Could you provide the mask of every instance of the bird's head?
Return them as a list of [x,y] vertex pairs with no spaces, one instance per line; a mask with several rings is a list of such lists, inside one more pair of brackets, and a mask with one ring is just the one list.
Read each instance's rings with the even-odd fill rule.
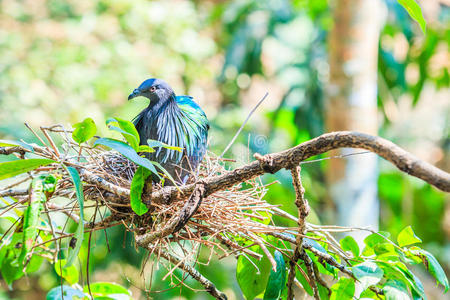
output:
[[151,78],[146,80],[128,96],[128,101],[136,97],[141,96],[145,97],[150,99],[150,105],[153,105],[161,101],[166,101],[170,99],[170,98],[174,96],[174,92],[170,86],[164,81],[160,79]]

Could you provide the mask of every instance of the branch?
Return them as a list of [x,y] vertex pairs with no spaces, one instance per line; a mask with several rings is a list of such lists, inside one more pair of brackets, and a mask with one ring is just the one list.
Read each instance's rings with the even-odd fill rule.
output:
[[296,244],[293,255],[290,261],[290,265],[288,281],[287,285],[288,289],[287,299],[291,300],[294,299],[294,295],[293,286],[294,281],[296,272],[295,270],[296,264],[302,255],[303,251],[303,247],[302,246],[304,233],[306,228],[305,224],[305,220],[309,212],[309,206],[307,201],[304,197],[304,189],[302,185],[300,174],[301,169],[299,165],[298,167],[292,169],[291,172],[293,183],[294,188],[296,193],[296,199],[295,203],[298,209],[298,233],[296,240]]
[[183,261],[177,258],[171,254],[164,251],[162,251],[158,254],[176,266],[180,269],[186,272],[190,275],[201,284],[203,285],[207,292],[217,299],[226,300],[227,296],[216,288],[214,284],[195,269],[187,264]]
[[[335,149],[344,148],[360,148],[365,149],[377,154],[392,163],[400,170],[410,175],[421,179],[441,190],[446,192],[450,192],[450,174],[426,162],[420,160],[393,143],[380,137],[357,132],[342,131],[325,134],[284,151],[261,156],[255,155],[258,160],[221,175],[204,179],[206,191],[205,197],[219,190],[225,189],[234,185],[267,173],[275,173],[284,168],[291,169],[297,166],[300,162],[312,157]],[[169,202],[179,199],[184,199],[193,191],[195,184],[190,184],[181,187],[178,189],[174,187],[166,187],[153,193],[151,197],[151,201],[156,203]]]

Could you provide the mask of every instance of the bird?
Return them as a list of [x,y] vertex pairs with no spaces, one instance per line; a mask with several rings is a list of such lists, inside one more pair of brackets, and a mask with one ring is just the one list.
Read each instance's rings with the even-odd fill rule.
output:
[[[141,145],[148,145],[148,139],[159,141],[171,146],[182,148],[182,151],[158,147],[155,152],[144,154],[148,159],[159,163],[172,177],[179,184],[185,184],[193,173],[194,175],[206,152],[207,146],[208,131],[210,127],[209,122],[205,113],[199,105],[194,101],[193,97],[184,95],[177,96],[171,86],[162,79],[152,78],[143,81],[128,97],[128,101],[142,95],[150,100],[149,105],[138,114],[133,120],[133,122],[139,135]],[[152,175],[152,182],[160,182],[158,176]],[[165,180],[165,186],[174,184],[169,180]]]

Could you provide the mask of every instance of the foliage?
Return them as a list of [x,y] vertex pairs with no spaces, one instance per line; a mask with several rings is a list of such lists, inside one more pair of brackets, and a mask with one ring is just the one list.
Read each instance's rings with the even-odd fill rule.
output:
[[[348,256],[351,265],[350,270],[354,278],[348,278],[338,275],[338,270],[326,262],[319,260],[315,254],[308,250],[306,252],[322,275],[332,275],[336,278],[335,282],[331,287],[330,299],[351,299],[360,297],[365,293],[369,294],[376,290],[384,291],[387,297],[407,297],[407,299],[418,296],[424,298],[425,292],[422,284],[418,277],[411,272],[411,267],[421,262],[424,266],[435,279],[437,283],[442,285],[446,292],[450,285],[441,267],[430,253],[416,246],[410,246],[421,242],[409,225],[397,236],[398,244],[389,239],[389,233],[383,232],[374,232],[364,239],[365,246],[360,254],[356,241],[350,235],[340,241],[342,248]],[[284,285],[277,285],[284,282],[284,276],[287,271],[285,263],[280,262],[281,257],[280,253],[276,251],[277,265],[277,272],[271,271],[269,277],[270,262],[266,259],[259,261],[243,256],[239,256],[237,268],[237,279],[246,299],[253,299],[265,292],[264,297],[268,295],[268,299],[279,299],[269,295],[280,294]],[[329,254],[337,261],[343,263],[340,257],[330,250],[323,236],[322,241],[316,242],[308,239],[320,252]],[[312,290],[303,276],[297,276],[307,293],[312,295]],[[258,246],[252,246],[256,252],[262,253]],[[356,284],[361,287],[357,294]],[[275,247],[280,246],[274,242]]]

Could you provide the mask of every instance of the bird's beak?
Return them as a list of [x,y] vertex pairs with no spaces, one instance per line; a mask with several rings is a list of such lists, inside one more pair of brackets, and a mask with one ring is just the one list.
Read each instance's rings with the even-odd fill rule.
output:
[[141,93],[139,89],[134,89],[134,91],[128,96],[128,100],[130,100],[136,97],[140,96]]

